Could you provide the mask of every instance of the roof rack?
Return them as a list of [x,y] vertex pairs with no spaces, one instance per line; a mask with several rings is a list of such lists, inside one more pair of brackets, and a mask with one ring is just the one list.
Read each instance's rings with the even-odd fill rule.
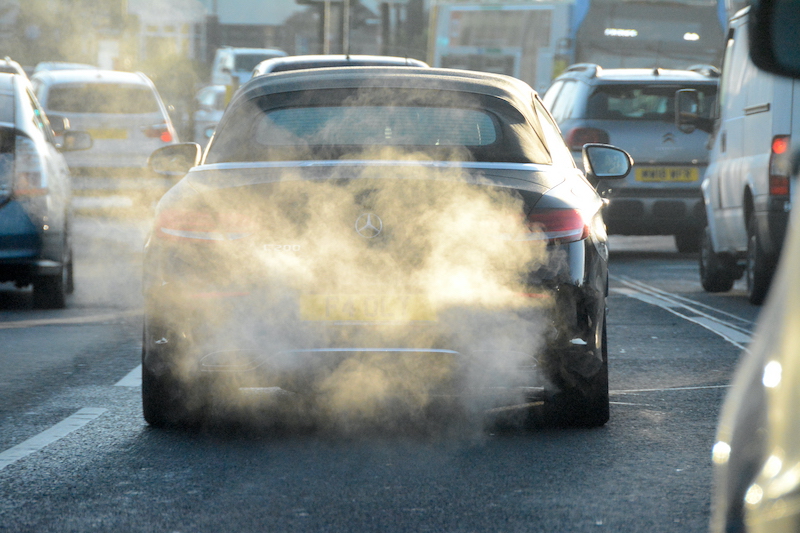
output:
[[708,77],[716,78],[720,77],[721,73],[720,69],[713,65],[707,64],[696,64],[696,65],[689,66],[687,70],[699,73]]
[[564,72],[589,72],[591,78],[596,77],[602,69],[598,64],[590,63],[577,63],[567,67]]

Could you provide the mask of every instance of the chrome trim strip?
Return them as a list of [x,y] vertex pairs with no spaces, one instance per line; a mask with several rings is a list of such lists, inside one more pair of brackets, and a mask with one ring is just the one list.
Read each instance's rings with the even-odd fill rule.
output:
[[422,348],[418,349],[410,348],[322,348],[318,349],[309,349],[287,350],[278,352],[278,354],[313,353],[335,353],[348,352],[365,353],[369,352],[404,353],[432,353],[443,354],[460,355],[460,352],[442,349],[428,349]]
[[553,170],[554,166],[545,164],[527,163],[481,162],[421,161],[385,160],[316,160],[312,161],[305,160],[301,161],[275,161],[222,163],[201,165],[191,169],[189,173],[198,173],[206,171],[275,168],[335,167],[346,166],[375,166],[453,168],[480,169],[489,170],[493,169],[531,171],[537,171],[544,172]]

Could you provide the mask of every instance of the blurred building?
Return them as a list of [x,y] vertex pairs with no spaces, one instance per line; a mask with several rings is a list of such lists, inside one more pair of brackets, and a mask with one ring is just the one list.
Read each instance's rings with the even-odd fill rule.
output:
[[[342,0],[329,0],[329,19],[325,20],[325,0],[200,0],[209,12],[208,37],[210,51],[221,45],[257,47],[278,47],[291,54],[342,53]],[[421,59],[425,57],[425,31],[428,23],[423,17],[425,0],[350,0],[349,49],[350,53],[388,53],[413,56]]]

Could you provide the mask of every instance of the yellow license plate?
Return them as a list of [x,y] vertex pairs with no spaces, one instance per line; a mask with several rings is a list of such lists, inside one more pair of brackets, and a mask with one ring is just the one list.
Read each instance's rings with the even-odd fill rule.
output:
[[437,318],[427,298],[419,295],[335,295],[309,294],[301,296],[300,305],[300,312],[302,320],[315,321],[350,321],[361,322],[432,321]]
[[99,140],[123,140],[128,138],[128,132],[126,129],[118,128],[110,128],[108,129],[89,129],[88,132],[91,135],[92,139]]
[[699,173],[696,167],[666,167],[639,167],[635,169],[635,177],[636,181],[645,182],[696,182],[699,178]]

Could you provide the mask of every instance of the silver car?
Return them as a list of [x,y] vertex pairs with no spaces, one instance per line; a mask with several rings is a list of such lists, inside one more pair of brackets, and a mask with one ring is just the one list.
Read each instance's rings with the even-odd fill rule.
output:
[[87,69],[46,71],[36,73],[31,80],[39,100],[47,112],[67,117],[72,128],[89,132],[94,142],[92,149],[65,155],[73,176],[76,195],[125,201],[124,206],[148,205],[160,196],[172,183],[147,173],[147,158],[153,150],[177,142],[177,135],[167,111],[152,81],[142,73]]
[[609,233],[632,235],[673,235],[679,252],[695,252],[699,250],[700,240],[705,223],[705,212],[700,186],[708,160],[708,133],[698,128],[689,134],[682,133],[674,123],[674,104],[676,91],[683,88],[696,89],[698,96],[700,117],[709,117],[715,108],[719,71],[713,67],[699,65],[688,70],[646,69],[604,69],[594,64],[578,64],[570,67],[554,81],[543,97],[544,102],[554,116],[579,165],[581,147],[587,143],[611,143],[628,151],[636,162],[633,170],[624,181],[598,184],[598,190],[608,203],[605,217]]
[[56,139],[47,117],[34,96],[27,77],[16,74],[0,73],[0,229],[0,282],[12,282],[19,287],[32,286],[33,306],[40,308],[63,308],[66,303],[66,295],[73,291],[73,267],[70,228],[70,173],[61,151],[89,148],[91,140],[85,132],[64,131],[65,121],[62,117],[52,117],[54,125],[63,131],[60,144]]
[[210,85],[199,90],[195,97],[197,109],[194,114],[194,141],[202,146],[200,147],[205,147],[212,136],[218,123],[222,116],[226,106],[228,98],[227,86],[223,85]]

